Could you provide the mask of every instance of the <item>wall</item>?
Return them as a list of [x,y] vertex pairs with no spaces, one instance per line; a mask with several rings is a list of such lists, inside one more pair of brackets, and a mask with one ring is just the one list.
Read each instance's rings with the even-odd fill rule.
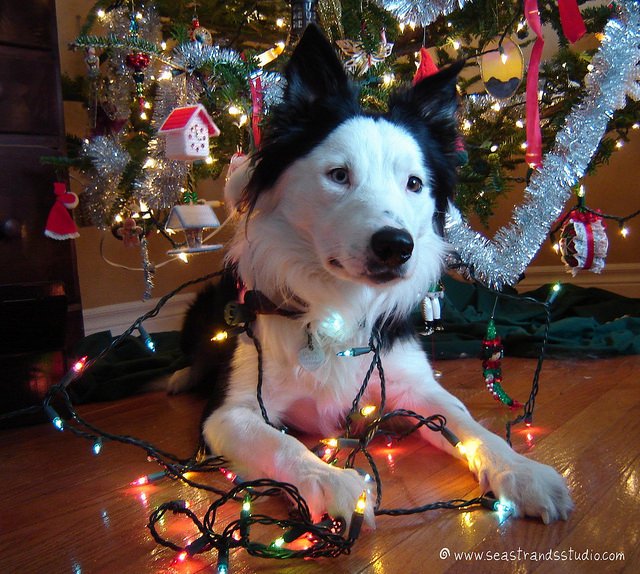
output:
[[[86,325],[88,333],[108,326],[111,316],[113,324],[126,325],[127,321],[150,306],[139,302],[144,289],[142,273],[123,270],[109,265],[100,255],[101,241],[106,256],[119,264],[135,267],[140,267],[140,255],[137,249],[127,249],[108,232],[104,234],[93,228],[81,228],[81,238],[76,240],[80,283]],[[631,235],[625,240],[620,237],[615,225],[609,226],[610,249],[606,267],[601,276],[582,271],[576,279],[566,274],[558,256],[545,244],[527,271],[527,277],[521,284],[522,289],[528,289],[543,283],[559,279],[583,285],[596,285],[631,296],[640,297],[640,265],[636,237],[640,232],[640,224],[636,220],[631,222]],[[614,214],[627,214],[639,207],[637,188],[637,163],[640,156],[640,137],[635,137],[632,143],[614,157],[611,163],[585,182],[588,206]],[[77,35],[88,11],[95,3],[91,0],[66,0],[57,2],[58,24],[62,71],[72,76],[85,73],[84,53],[68,51],[67,46]],[[189,264],[173,262],[159,269],[156,275],[154,294],[159,297],[183,282],[220,268],[222,253],[195,255]],[[83,136],[87,131],[86,114],[80,104],[67,102],[65,106],[66,131]],[[509,221],[514,204],[521,202],[522,190],[513,190],[499,205],[491,227],[486,233],[492,237],[495,230]],[[166,260],[167,243],[158,237],[151,237],[150,242],[151,258],[156,264]],[[221,199],[221,182],[208,182],[199,191],[199,196],[208,199]],[[175,328],[179,323],[179,311],[175,311],[176,319],[163,324],[163,328]],[[77,192],[81,187],[80,182],[72,182]],[[224,214],[219,211],[218,215],[221,220]]]
[[[545,283],[560,281],[585,286],[599,287],[630,297],[640,297],[640,253],[638,239],[640,235],[640,216],[628,222],[629,235],[624,239],[616,222],[607,223],[607,235],[610,243],[605,267],[601,274],[581,270],[575,278],[568,273],[558,254],[554,252],[549,241],[545,242],[525,273],[525,278],[518,286],[519,291],[529,290]],[[640,195],[638,191],[638,180],[640,153],[640,130],[630,131],[631,141],[614,154],[609,164],[600,168],[594,175],[584,178],[583,182],[586,192],[586,205],[592,209],[599,209],[606,214],[626,216],[640,208]],[[488,231],[475,222],[474,227],[489,237],[493,237],[495,231],[510,221],[514,206],[522,201],[524,185],[501,198]],[[576,204],[573,199],[566,205],[567,209]]]

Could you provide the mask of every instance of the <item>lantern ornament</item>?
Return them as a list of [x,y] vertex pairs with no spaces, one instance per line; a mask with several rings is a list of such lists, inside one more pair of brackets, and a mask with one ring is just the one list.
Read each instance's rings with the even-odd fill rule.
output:
[[216,228],[221,226],[211,206],[205,203],[193,204],[177,205],[173,207],[165,226],[165,230],[178,231],[183,231],[185,235],[187,246],[173,249],[168,251],[167,254],[174,255],[198,253],[216,251],[222,248],[222,245],[216,244],[207,245],[203,244],[203,232],[205,229]]
[[291,18],[290,43],[295,43],[302,35],[308,24],[317,22],[318,0],[292,0],[291,5]]
[[571,212],[560,230],[560,238],[558,242],[562,260],[565,264],[569,273],[576,277],[579,270],[589,270],[595,273],[599,273],[603,270],[608,247],[608,240],[602,217],[594,213],[577,208]]

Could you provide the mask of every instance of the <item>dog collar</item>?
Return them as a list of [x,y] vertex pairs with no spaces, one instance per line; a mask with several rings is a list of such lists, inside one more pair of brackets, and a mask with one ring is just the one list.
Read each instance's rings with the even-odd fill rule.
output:
[[[303,316],[307,310],[298,310],[280,306],[271,301],[265,294],[260,291],[254,290],[249,290],[244,293],[244,303],[250,311],[255,314],[278,315],[294,319]],[[306,308],[306,304],[294,296],[295,302],[301,302]]]

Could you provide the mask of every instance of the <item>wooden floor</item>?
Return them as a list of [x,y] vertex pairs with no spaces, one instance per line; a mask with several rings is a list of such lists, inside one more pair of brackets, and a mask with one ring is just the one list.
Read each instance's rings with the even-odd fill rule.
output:
[[[545,362],[533,428],[516,430],[514,447],[532,458],[555,466],[568,480],[577,506],[570,520],[546,526],[535,520],[508,519],[501,523],[496,513],[483,510],[469,512],[445,510],[409,517],[379,517],[376,530],[362,533],[350,556],[314,561],[273,561],[249,557],[243,549],[231,554],[230,573],[343,573],[534,572],[539,573],[640,572],[640,356],[609,360]],[[164,501],[182,498],[191,500],[193,510],[201,516],[208,506],[206,494],[168,480],[144,487],[128,486],[138,476],[156,471],[158,467],[148,463],[142,450],[108,442],[99,456],[93,455],[91,443],[45,425],[0,431],[0,571],[24,574],[161,573],[216,572],[216,553],[201,554],[180,564],[172,563],[177,552],[156,545],[145,526],[154,507]],[[385,507],[408,506],[478,494],[472,475],[461,464],[412,438],[390,449],[382,444],[373,450],[382,472]],[[84,406],[79,411],[93,423],[111,432],[136,435],[178,454],[189,454],[195,442],[201,403],[194,395],[168,397],[158,392],[117,402]],[[502,434],[505,421],[513,415],[484,391],[478,359],[437,362],[444,385],[461,398],[485,425]],[[507,391],[520,400],[526,398],[535,364],[531,359],[504,359],[503,370]],[[194,532],[185,521],[168,518],[163,530],[180,543],[194,539]],[[265,513],[282,515],[284,504],[277,500],[262,503]],[[237,507],[219,517],[221,523],[237,514]],[[605,553],[609,561],[592,559]],[[225,478],[214,478],[223,486]]]

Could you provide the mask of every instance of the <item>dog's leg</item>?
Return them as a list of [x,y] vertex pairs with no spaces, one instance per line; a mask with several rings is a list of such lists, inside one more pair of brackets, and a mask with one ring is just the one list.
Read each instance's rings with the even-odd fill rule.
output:
[[563,478],[551,467],[526,458],[512,450],[504,440],[486,429],[473,419],[463,404],[439,385],[434,379],[431,368],[417,342],[399,344],[383,362],[389,381],[387,388],[391,408],[407,408],[425,416],[440,414],[446,418],[448,427],[462,442],[467,452],[463,454],[445,440],[441,433],[431,431],[423,426],[421,430],[424,438],[436,446],[468,462],[469,468],[476,476],[483,492],[492,491],[498,498],[508,501],[513,505],[515,514],[539,517],[546,523],[559,519],[566,519],[573,506],[568,489]]
[[[310,506],[314,520],[319,519],[325,511],[332,516],[344,518],[348,524],[358,499],[365,487],[364,479],[354,469],[342,469],[331,466],[322,461],[293,436],[285,434],[266,424],[257,410],[249,406],[225,404],[208,417],[203,426],[203,435],[213,452],[224,457],[230,461],[234,470],[241,478],[246,480],[266,477],[295,485]],[[373,527],[373,509],[370,503],[365,511],[365,521]]]

